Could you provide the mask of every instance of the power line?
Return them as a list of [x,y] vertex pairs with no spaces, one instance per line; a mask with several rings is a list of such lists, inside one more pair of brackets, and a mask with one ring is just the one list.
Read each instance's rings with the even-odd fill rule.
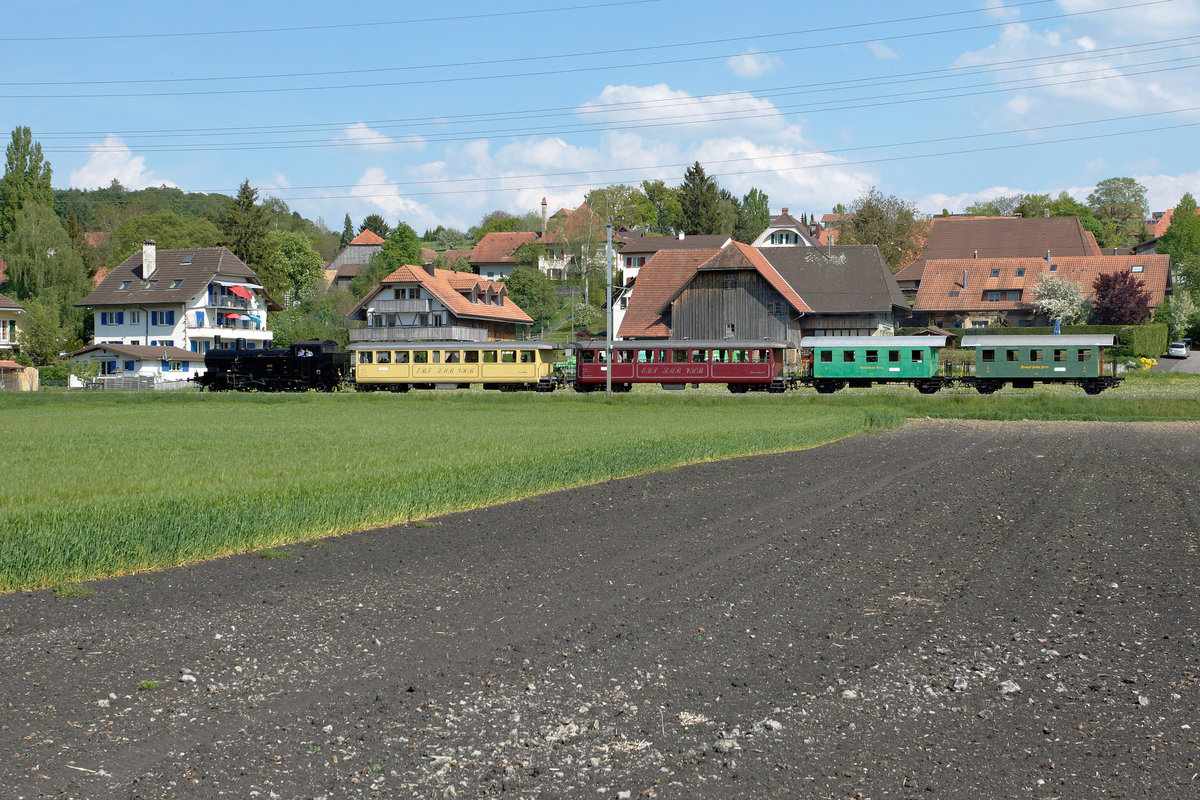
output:
[[[735,111],[712,114],[683,116],[665,120],[658,117],[627,121],[623,124],[585,123],[531,131],[510,128],[477,131],[461,134],[421,138],[422,143],[445,143],[470,140],[487,135],[503,136],[573,134],[685,126],[778,117],[782,112],[814,114],[890,106],[1070,85],[1196,68],[1199,64],[1191,64],[1110,74],[1108,67],[1076,74],[1083,75],[1101,74],[1096,76],[1053,81],[1032,82],[1027,77],[1005,82],[1012,85],[973,91],[959,91],[986,85],[980,84],[835,100],[790,105],[772,106],[770,110],[754,113]],[[294,139],[271,142],[198,143],[185,146],[146,144],[139,146],[139,152],[223,152],[259,150],[299,150],[345,146],[370,147],[402,147],[412,142],[379,139],[359,141],[317,139]],[[126,146],[89,145],[85,147],[53,148],[58,153],[81,152],[95,153],[124,152]],[[1189,56],[1132,66],[1145,66],[1200,60],[1200,56]]]
[[[196,90],[190,91],[124,92],[73,94],[0,95],[1,99],[91,99],[141,97],[214,96],[244,94],[267,94],[426,85],[483,81],[543,76],[541,72],[514,73],[510,73],[365,83],[286,87]],[[837,42],[825,42],[756,52],[755,56],[816,50],[885,41],[895,41],[1003,27],[1012,23],[998,22],[931,31],[889,35]],[[569,74],[683,64],[726,59],[746,54],[728,53],[720,55],[669,59],[629,64],[624,63],[585,67],[562,68],[555,70],[555,74]],[[1026,23],[1077,17],[1169,3],[1176,0],[1144,0],[1126,5],[1024,19]],[[553,58],[578,57],[571,54],[566,56],[545,56],[452,64],[395,67],[388,70],[421,70],[499,64]],[[845,26],[850,27],[884,23],[878,22]],[[598,51],[606,55],[615,51]],[[218,77],[202,80],[223,80]]]
[[[267,135],[276,133],[336,131],[359,124],[381,129],[408,127],[416,123],[466,124],[504,119],[538,119],[572,116],[609,114],[621,110],[660,109],[683,105],[701,105],[743,102],[752,96],[732,93],[714,93],[680,98],[615,102],[589,108],[576,105],[466,114],[440,114],[431,116],[280,125],[173,129],[113,130],[103,131],[52,131],[39,133],[40,140],[116,135],[126,138],[193,138],[209,135]],[[871,83],[876,86],[907,82],[915,78],[942,80],[957,76],[1035,68],[1058,67],[1078,62],[1105,58],[1122,51],[1125,56],[1191,46],[1200,42],[1200,34],[1090,50],[1079,53],[1045,55],[963,66],[829,81],[816,89],[804,84],[769,88],[752,95],[754,100],[799,94],[817,94],[856,87],[851,84]]]
[[26,42],[125,40],[164,38],[199,37],[316,31],[326,31],[342,29],[356,29],[431,23],[478,20],[565,12],[656,3],[661,0],[615,0],[610,2],[525,10],[399,20],[284,27],[183,32],[164,32],[133,34],[107,34],[64,36],[18,37],[0,37],[0,42]]

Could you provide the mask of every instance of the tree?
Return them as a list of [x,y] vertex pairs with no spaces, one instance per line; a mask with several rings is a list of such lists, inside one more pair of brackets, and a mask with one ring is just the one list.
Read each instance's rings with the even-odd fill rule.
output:
[[1115,177],[1100,181],[1087,198],[1087,203],[1096,218],[1102,221],[1113,219],[1122,221],[1145,216],[1147,205],[1146,188],[1133,178],[1127,177]]
[[90,292],[91,283],[82,259],[54,213],[49,207],[39,204],[27,204],[17,213],[15,229],[4,246],[4,256],[8,263],[9,293],[17,301],[37,300],[55,314],[54,324],[63,329],[67,338],[78,338],[84,331],[86,313],[73,305]]
[[552,285],[548,278],[536,267],[518,266],[505,277],[504,283],[507,288],[508,297],[538,323],[544,324],[552,319],[558,311],[559,305]]
[[1170,255],[1173,269],[1181,276],[1184,287],[1194,296],[1200,295],[1200,214],[1197,214],[1197,204],[1191,193],[1185,193],[1175,208],[1170,226],[1160,239],[1157,248],[1157,253]]
[[1003,196],[984,201],[978,201],[964,208],[964,214],[976,216],[1013,216],[1024,196],[1020,194],[1008,196]]
[[884,195],[876,187],[872,187],[855,200],[844,218],[838,224],[838,244],[876,245],[892,271],[912,261],[920,251],[928,223],[919,216],[919,211],[915,205],[891,195]]
[[741,203],[740,199],[724,188],[720,188],[718,193],[719,199],[719,225],[715,233],[732,236],[736,227],[738,218],[741,212]]
[[590,190],[585,197],[585,202],[604,222],[612,224],[615,229],[623,227],[632,228],[647,228],[656,216],[654,206],[645,193],[637,187],[621,184],[615,184],[607,187]]
[[224,231],[229,249],[248,266],[255,267],[261,264],[267,252],[268,219],[265,209],[257,203],[258,193],[246,179],[240,187],[236,196],[227,208],[224,218]]
[[73,337],[66,326],[61,323],[59,312],[53,305],[34,299],[25,302],[25,313],[22,318],[22,353],[30,358],[35,366],[42,366],[52,364],[58,361],[61,352]]
[[1091,320],[1093,324],[1137,325],[1142,323],[1149,315],[1150,295],[1144,290],[1144,281],[1136,277],[1130,272],[1121,271],[1098,275],[1093,284],[1095,299],[1092,306]]
[[1154,320],[1168,325],[1170,339],[1174,340],[1186,335],[1200,312],[1200,308],[1193,299],[1190,293],[1184,291],[1178,292],[1167,298],[1155,309]]
[[673,235],[681,229],[682,223],[682,207],[680,203],[677,189],[667,186],[663,180],[646,181],[642,181],[642,189],[648,200],[653,210],[652,219],[647,221],[647,231],[664,235]]
[[701,164],[697,161],[686,170],[683,184],[677,189],[682,214],[681,229],[688,235],[703,235],[720,233],[721,224],[721,199],[719,186],[715,180],[707,176]]
[[134,217],[122,223],[112,234],[109,241],[109,265],[114,266],[141,249],[145,239],[154,239],[159,249],[177,249],[211,247],[219,246],[224,238],[221,232],[210,220],[199,218],[184,218],[171,211],[164,210],[156,213]]
[[380,251],[372,256],[365,269],[351,281],[351,293],[360,298],[364,296],[392,272],[404,265],[422,266],[423,259],[421,242],[415,231],[408,225],[401,221],[389,232]]
[[386,238],[391,230],[388,224],[381,215],[373,213],[365,217],[359,228],[359,234],[366,230],[370,230],[382,238]]
[[[771,218],[768,195],[756,188],[752,188],[742,199],[734,231],[734,237],[738,242],[751,243],[769,226]],[[803,219],[803,223],[807,224],[807,219]]]
[[1085,297],[1078,284],[1046,274],[1043,274],[1033,290],[1034,307],[1037,312],[1067,325],[1080,322],[1087,316],[1087,306]]
[[345,216],[343,229],[339,241],[339,250],[343,249],[348,246],[355,236],[353,225],[350,215],[347,213]]
[[1033,218],[1046,216],[1050,208],[1052,201],[1051,196],[1047,193],[1043,194],[1026,194],[1021,196],[1021,199],[1014,212],[1026,218]]
[[256,271],[267,293],[281,302],[287,297],[293,302],[323,280],[324,264],[320,256],[314,249],[310,240],[299,233],[272,231],[268,235],[267,252]]
[[51,165],[44,160],[40,143],[34,142],[29,127],[19,126],[12,131],[12,139],[6,150],[6,165],[4,174],[0,181],[0,243],[6,242],[16,228],[18,212],[27,204],[41,205],[50,208],[53,202],[53,192],[51,186]]
[[511,256],[511,261],[515,264],[521,267],[528,267],[537,268],[546,251],[545,245],[539,241],[531,241],[523,243],[514,250]]

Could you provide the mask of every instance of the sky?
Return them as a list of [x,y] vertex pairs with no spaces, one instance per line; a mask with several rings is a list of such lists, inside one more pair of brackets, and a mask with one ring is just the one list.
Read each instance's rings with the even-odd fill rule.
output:
[[186,191],[235,193],[242,180],[337,231],[348,212],[356,225],[372,212],[422,231],[440,224],[465,230],[494,209],[516,212],[577,206],[590,188],[659,178],[675,186],[694,160],[739,197],[755,186],[768,194],[773,212],[822,214],[874,187],[914,203],[925,213],[956,212],[975,201],[1022,192],[1068,192],[1082,200],[1102,178],[1132,175],[1147,188],[1151,211],[1173,207],[1184,192],[1200,193],[1200,0],[845,0],[839,3],[715,2],[688,0],[464,0],[451,4],[360,2],[347,6],[296,0],[287,4],[53,0],[0,0],[0,129],[29,126],[51,164],[55,188],[177,186]]

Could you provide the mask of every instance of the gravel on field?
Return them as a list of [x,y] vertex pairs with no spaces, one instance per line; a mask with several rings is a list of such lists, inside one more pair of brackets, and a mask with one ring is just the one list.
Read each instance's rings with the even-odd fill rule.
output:
[[1179,798],[1200,796],[1200,563],[1195,465],[1200,462],[1200,424],[915,422],[815,449],[676,469],[396,527],[279,549],[287,558],[247,554],[187,567],[90,583],[92,595],[56,598],[50,590],[0,595],[0,787],[4,798],[264,798],[476,797],[709,798]]

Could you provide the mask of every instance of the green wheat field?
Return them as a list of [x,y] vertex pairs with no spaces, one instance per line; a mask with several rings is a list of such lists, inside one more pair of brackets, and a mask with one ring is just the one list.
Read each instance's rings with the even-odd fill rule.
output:
[[214,395],[194,393],[0,393],[0,591],[39,588],[158,568],[437,515],[684,464],[812,447],[869,429],[893,427],[912,417],[993,419],[1200,420],[1200,379],[1146,376],[1099,397],[1085,397],[1079,389],[1009,390],[985,398],[964,390],[926,398],[907,388],[865,390],[821,398],[806,392],[735,397],[715,393],[638,391],[608,400],[601,396],[509,394],[476,391],[387,394]]

